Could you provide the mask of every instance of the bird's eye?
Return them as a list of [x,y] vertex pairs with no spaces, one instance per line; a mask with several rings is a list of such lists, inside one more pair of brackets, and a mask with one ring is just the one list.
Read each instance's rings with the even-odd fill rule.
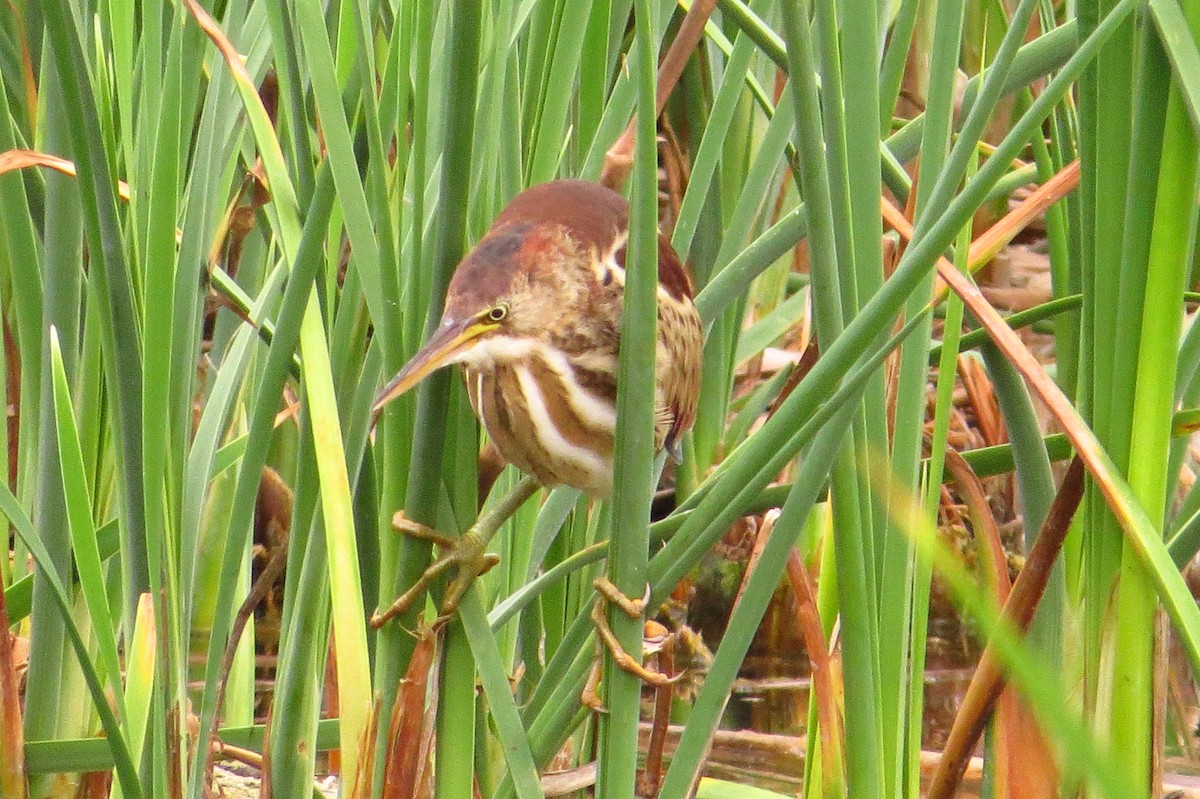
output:
[[507,304],[502,303],[491,308],[487,315],[488,319],[493,322],[501,322],[507,315],[509,310]]

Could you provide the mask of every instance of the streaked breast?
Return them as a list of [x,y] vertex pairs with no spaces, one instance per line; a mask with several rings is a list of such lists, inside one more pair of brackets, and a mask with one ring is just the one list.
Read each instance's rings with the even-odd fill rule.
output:
[[501,454],[514,465],[549,485],[568,484],[599,498],[611,492],[613,440],[616,413],[613,398],[603,389],[603,376],[573,368],[563,354],[538,347],[522,357],[467,370],[467,382],[472,405]]

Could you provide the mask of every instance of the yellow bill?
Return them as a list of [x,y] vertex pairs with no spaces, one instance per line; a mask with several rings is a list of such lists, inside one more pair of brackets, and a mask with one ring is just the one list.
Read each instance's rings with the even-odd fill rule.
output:
[[471,345],[480,335],[495,328],[496,324],[476,316],[443,325],[437,329],[426,344],[378,393],[373,404],[372,414],[375,419],[386,404],[405,393],[431,373],[445,365]]

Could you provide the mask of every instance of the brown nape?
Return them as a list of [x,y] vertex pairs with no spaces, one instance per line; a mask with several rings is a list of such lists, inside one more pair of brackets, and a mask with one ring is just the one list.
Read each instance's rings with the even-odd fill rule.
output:
[[661,232],[658,237],[658,274],[659,280],[662,285],[674,299],[679,300],[686,298],[690,299],[694,297],[694,290],[687,269],[681,262],[677,254],[667,238]]

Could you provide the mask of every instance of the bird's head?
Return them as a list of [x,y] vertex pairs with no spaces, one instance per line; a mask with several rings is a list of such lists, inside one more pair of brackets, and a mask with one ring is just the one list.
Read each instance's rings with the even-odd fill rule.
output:
[[485,367],[490,362],[523,356],[563,320],[584,316],[587,304],[597,302],[598,287],[606,284],[603,263],[623,244],[628,208],[620,196],[596,184],[574,181],[558,181],[525,190],[501,213],[489,231],[458,266],[449,286],[443,319],[424,346],[378,394],[373,407],[376,414],[394,398],[401,396],[437,368],[456,363]]

